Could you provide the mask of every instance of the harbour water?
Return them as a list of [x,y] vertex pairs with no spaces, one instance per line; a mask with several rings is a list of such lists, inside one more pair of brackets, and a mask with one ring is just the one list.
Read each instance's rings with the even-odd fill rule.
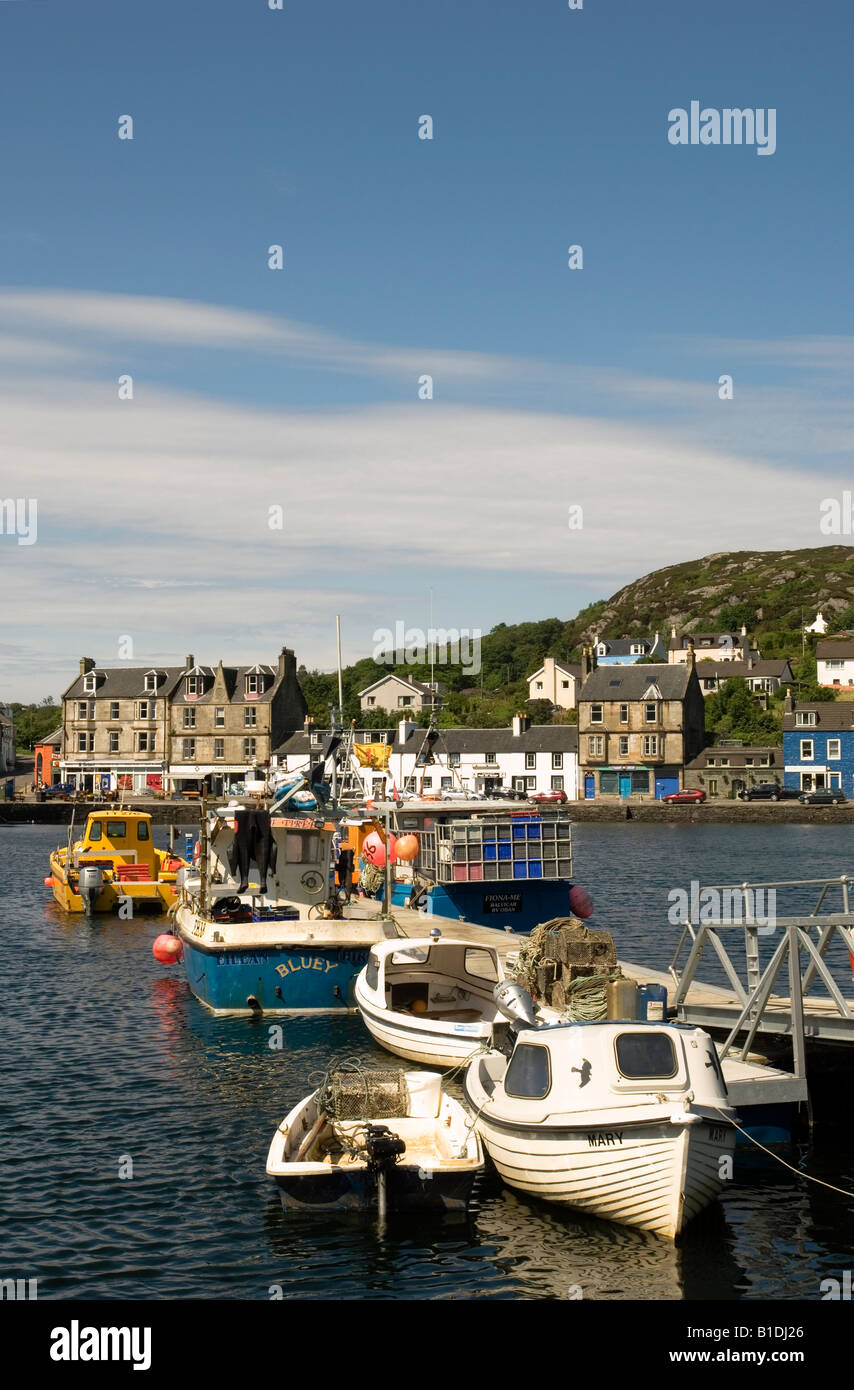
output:
[[[740,1159],[720,1202],[695,1223],[679,1246],[523,1199],[487,1176],[466,1223],[393,1223],[381,1237],[372,1220],[285,1216],[263,1169],[273,1129],[334,1055],[394,1065],[371,1041],[358,1017],[284,1020],[281,1050],[267,1022],[213,1018],[188,994],[181,966],[170,970],[152,959],[151,943],[165,919],[66,918],[43,887],[48,851],[64,834],[58,827],[0,825],[0,988],[3,1002],[2,1177],[0,1184],[0,1277],[38,1278],[39,1298],[564,1299],[819,1299],[821,1279],[838,1278],[854,1264],[854,1200],[802,1180],[778,1165]],[[700,883],[837,875],[851,868],[851,829],[846,826],[659,826],[616,823],[575,827],[576,876],[594,895],[597,925],[613,931],[623,957],[665,969],[679,934],[667,918],[669,890]],[[818,1178],[854,1190],[852,1131],[830,1122],[790,1157]],[[846,1086],[839,1121],[850,1108]]]

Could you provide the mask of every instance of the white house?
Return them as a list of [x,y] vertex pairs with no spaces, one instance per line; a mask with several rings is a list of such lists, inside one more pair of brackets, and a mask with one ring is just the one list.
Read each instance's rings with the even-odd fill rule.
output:
[[581,681],[581,666],[568,664],[557,661],[552,657],[546,657],[542,666],[528,678],[529,700],[542,699],[549,700],[552,705],[564,709],[576,709],[578,689]]
[[[361,745],[392,743],[385,770],[363,766],[356,770],[367,796],[380,797],[394,787],[435,796],[445,790],[466,789],[480,792],[517,787],[530,791],[564,791],[569,800],[577,799],[577,730],[575,725],[532,726],[527,716],[517,715],[509,727],[441,729],[430,731],[404,719],[396,730],[355,730],[354,742]],[[328,731],[314,729],[307,720],[306,730],[291,735],[277,750],[272,763],[284,771],[306,771],[318,759]]]
[[16,766],[16,751],[15,728],[10,709],[5,705],[0,704],[0,774],[13,774]]
[[685,632],[677,634],[675,626],[672,627],[667,659],[671,665],[687,661],[689,650],[693,650],[698,662],[706,655],[716,661],[757,662],[761,659],[760,650],[756,648],[743,625],[740,633],[726,632]]
[[393,673],[388,673],[359,692],[360,707],[364,712],[404,710],[420,711],[426,709],[440,710],[443,704],[442,687],[438,682],[432,686],[409,677],[405,678]]
[[822,636],[826,633],[828,626],[828,622],[824,619],[822,611],[819,611],[813,623],[805,626],[804,631],[810,633],[814,633]]
[[829,639],[818,643],[816,647],[817,681],[819,685],[834,687],[854,687],[854,641]]

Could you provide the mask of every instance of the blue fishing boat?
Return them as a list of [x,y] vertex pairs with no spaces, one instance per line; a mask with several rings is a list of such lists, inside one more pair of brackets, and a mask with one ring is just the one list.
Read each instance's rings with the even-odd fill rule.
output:
[[[570,893],[573,887],[571,829],[566,811],[492,802],[431,802],[410,800],[401,804],[377,803],[372,814],[381,828],[387,822],[393,834],[416,833],[419,853],[413,862],[393,865],[390,899],[393,906],[414,906],[444,918],[527,933],[543,921],[570,914]],[[359,826],[361,842],[364,838],[364,826]]]
[[261,1014],[330,1013],[353,1011],[353,982],[367,961],[370,947],[395,929],[375,917],[345,917],[330,895],[329,868],[333,827],[320,817],[291,812],[285,806],[280,814],[234,803],[211,814],[203,823],[198,872],[182,876],[174,918],[190,988],[195,997],[217,1015],[250,1016]]

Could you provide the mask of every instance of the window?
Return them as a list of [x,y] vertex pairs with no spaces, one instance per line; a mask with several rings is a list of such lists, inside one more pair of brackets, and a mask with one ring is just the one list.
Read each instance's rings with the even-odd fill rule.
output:
[[87,674],[84,678],[84,692],[89,693],[95,693],[96,689],[96,678],[94,674]]
[[536,787],[536,776],[527,776],[524,780],[526,789],[530,790],[534,790]]
[[139,821],[137,824],[137,837],[139,841],[148,841],[150,837],[149,832],[149,827],[147,821]]
[[645,644],[641,643],[633,643],[630,648],[631,654],[643,655],[645,652]]
[[569,689],[569,680],[561,680],[561,689]]
[[156,673],[146,673],[144,688],[146,692],[156,692],[158,681]]
[[77,718],[85,720],[88,716],[88,702],[83,701],[78,703],[78,711]]
[[563,776],[552,776],[550,780],[550,786],[552,791],[564,791],[564,780]]
[[770,767],[770,759],[769,755],[764,755],[759,758],[758,763],[759,767]]
[[751,757],[745,757],[744,762],[745,767],[754,767],[754,759]]
[[603,772],[599,775],[599,789],[601,794],[613,795],[617,794],[619,787],[619,782],[618,773],[611,771]]
[[841,739],[828,739],[827,746],[827,758],[837,760],[841,758]]
[[120,716],[119,712],[120,708],[118,701],[112,701],[110,704],[110,712],[109,717],[111,721],[117,721]]
[[653,724],[657,719],[657,705],[653,702],[648,702],[645,706],[645,721],[648,723],[652,722]]
[[552,759],[551,764],[553,769],[563,769],[563,753],[559,752],[552,753]]
[[629,752],[629,736],[620,736],[619,741],[619,756],[628,756]]
[[225,724],[225,711],[224,707],[215,707],[214,718],[214,728],[224,728]]
[[536,754],[531,752],[525,752],[525,769],[536,769]]
[[263,689],[263,677],[257,674],[247,674],[245,681],[245,692],[247,695],[260,693]]
[[182,752],[184,761],[195,761],[195,739],[191,738],[185,738],[182,742]]
[[402,696],[398,698],[398,707],[407,707],[411,706],[413,702],[413,698],[410,696]]
[[657,735],[648,735],[643,737],[643,756],[657,756],[659,752],[659,740]]
[[127,838],[127,823],[124,821],[111,821],[106,823],[106,837],[112,840],[123,839]]
[[89,831],[88,838],[89,842],[101,841],[102,837],[102,823],[99,821],[94,821],[91,826]]
[[249,728],[255,728],[257,724],[257,709],[254,707],[246,707],[244,710],[244,727]]
[[601,756],[604,751],[604,738],[600,735],[588,737],[588,754],[591,756]]
[[801,760],[810,761],[814,759],[814,749],[813,740],[804,739],[800,741],[800,756]]
[[631,792],[636,793],[647,794],[649,791],[649,773],[644,770],[640,771],[633,771],[631,774]]
[[493,752],[486,752],[484,756],[484,760],[486,764],[491,765],[496,765],[497,761],[496,754]]
[[620,723],[627,724],[629,721],[629,708],[628,703],[621,703],[619,707],[619,719]]
[[719,767],[729,767],[730,763],[730,760],[728,756],[727,757],[721,756],[719,759]]
[[494,983],[498,981],[498,975],[495,958],[492,952],[488,949],[472,947],[465,950],[464,967],[466,974]]
[[667,1079],[676,1075],[678,1068],[676,1055],[671,1038],[665,1033],[644,1031],[617,1035],[615,1045],[617,1064],[621,1075],[628,1079]]
[[590,723],[603,723],[603,705],[600,703],[595,703],[591,705],[590,716]]
[[136,735],[136,745],[137,751],[154,751],[155,745],[155,735],[154,731],[139,731]]
[[460,764],[460,752],[450,752],[448,756],[448,765],[451,767],[458,767]]
[[183,729],[195,729],[196,725],[196,712],[194,708],[189,708],[185,707],[183,710]]
[[372,951],[369,955],[365,973],[365,982],[368,988],[372,990],[376,990],[379,978],[379,961],[377,956]]
[[203,693],[204,689],[204,677],[197,675],[191,675],[186,678],[186,696],[197,697]]
[[422,789],[432,790],[432,777],[427,777],[425,776],[422,781]]
[[543,682],[541,681],[537,681],[536,684],[536,689],[541,690],[543,689]]
[[370,696],[366,698],[366,705],[369,707],[374,707],[376,703],[375,697]]
[[707,766],[711,767],[716,765],[716,759],[713,757],[707,757]]
[[137,710],[137,718],[141,720],[148,720],[150,716],[150,702],[143,700],[138,703]]
[[550,1056],[547,1048],[541,1046],[518,1042],[505,1075],[504,1086],[506,1095],[527,1098],[544,1098],[549,1092],[551,1086],[550,1065]]
[[220,760],[224,759],[224,739],[220,738],[216,738],[214,741],[214,760]]
[[800,727],[815,726],[817,721],[817,716],[815,711],[797,711],[795,717],[796,726]]
[[88,748],[88,735],[81,732],[77,734],[77,752],[86,752]]
[[109,753],[118,753],[119,749],[119,731],[110,731],[109,736]]
[[243,740],[243,756],[246,760],[254,758],[256,754],[256,740],[253,738],[247,738]]
[[841,669],[844,668],[844,660],[836,659],[825,659],[825,665],[829,668]]
[[717,682],[716,678],[704,678],[703,683],[703,689],[710,691],[715,691],[717,687]]
[[440,789],[451,789],[453,786],[453,778],[449,776],[442,776],[440,782]]

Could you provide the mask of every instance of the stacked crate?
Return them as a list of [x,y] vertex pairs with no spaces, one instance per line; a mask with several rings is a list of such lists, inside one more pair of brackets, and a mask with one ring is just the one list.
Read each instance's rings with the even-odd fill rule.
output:
[[580,919],[573,917],[554,918],[536,929],[540,934],[540,960],[536,969],[537,995],[541,1001],[558,1010],[563,1010],[566,1006],[569,986],[576,979],[597,976],[611,977],[619,973],[616,947],[611,933],[591,929]]

